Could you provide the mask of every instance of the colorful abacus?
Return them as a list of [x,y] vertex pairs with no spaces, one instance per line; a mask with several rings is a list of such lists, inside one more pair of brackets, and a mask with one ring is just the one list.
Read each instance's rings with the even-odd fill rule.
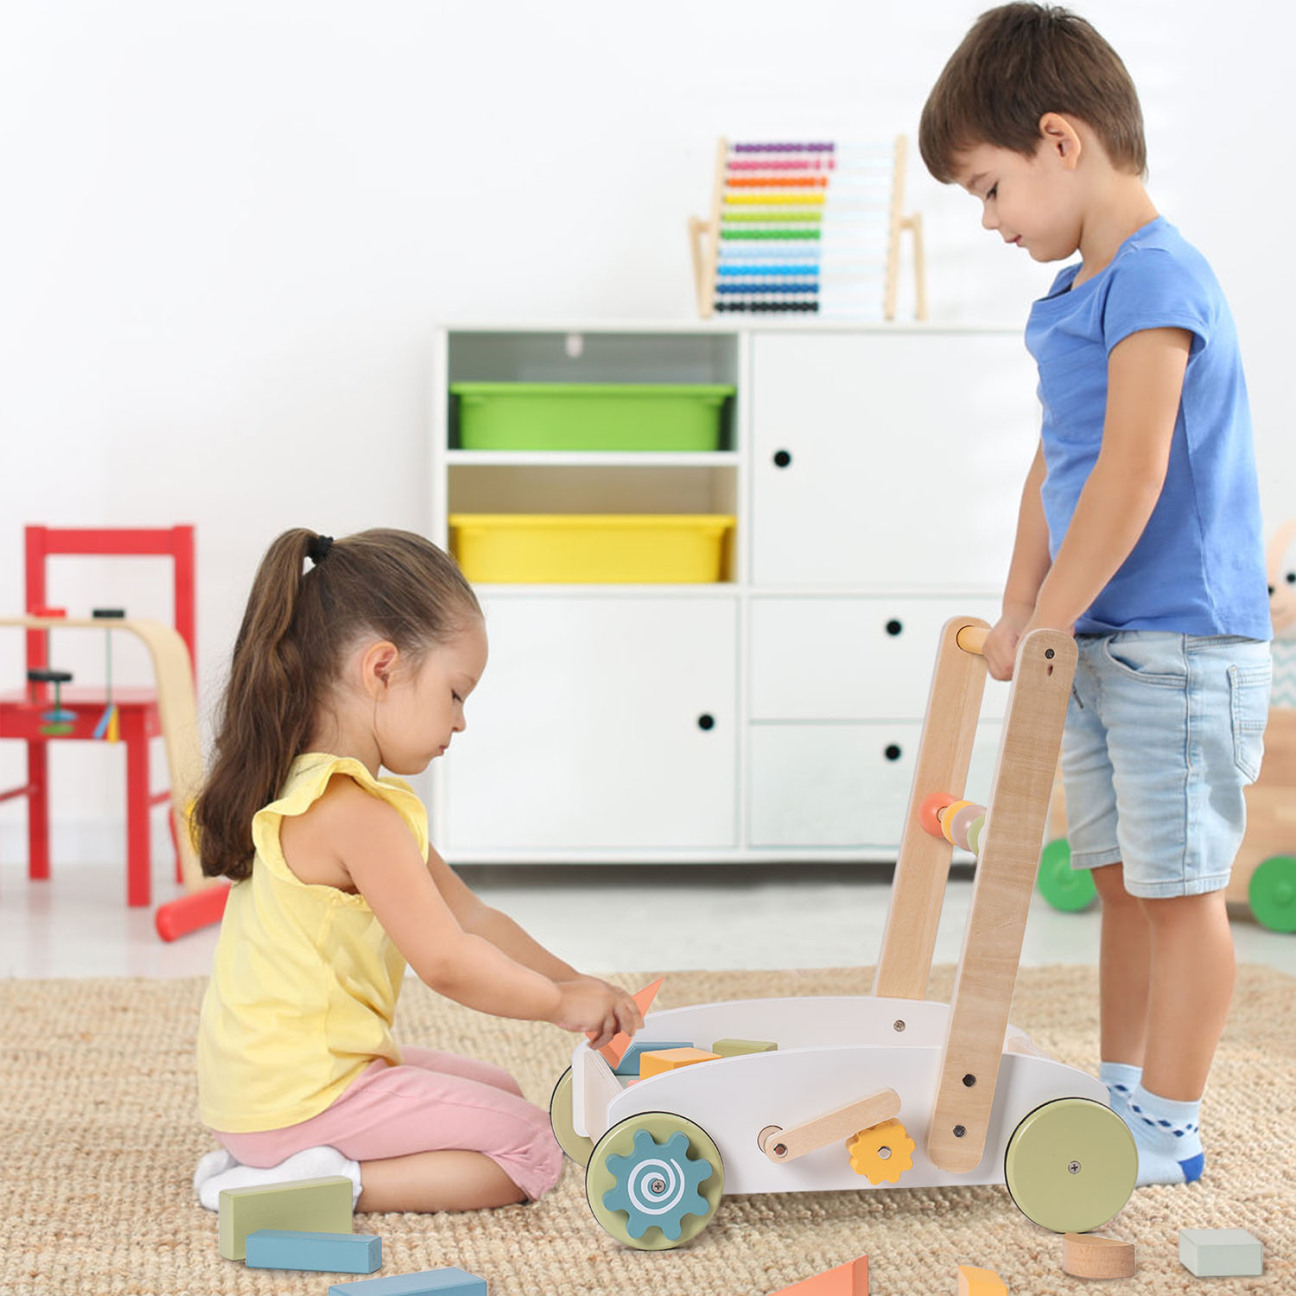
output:
[[831,316],[895,319],[900,237],[908,229],[915,239],[916,317],[926,318],[920,216],[901,216],[906,141],[902,135],[893,144],[785,143],[731,143],[721,139],[717,157],[716,189],[709,223],[695,218],[690,222],[699,308],[704,319],[715,313],[807,313]]

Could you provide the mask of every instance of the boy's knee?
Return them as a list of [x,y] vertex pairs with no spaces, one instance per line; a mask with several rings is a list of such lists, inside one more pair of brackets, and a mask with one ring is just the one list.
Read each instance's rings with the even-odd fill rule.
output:
[[1115,863],[1090,870],[1100,900],[1103,906],[1125,904],[1135,906],[1139,903],[1125,888],[1123,867],[1121,863]]

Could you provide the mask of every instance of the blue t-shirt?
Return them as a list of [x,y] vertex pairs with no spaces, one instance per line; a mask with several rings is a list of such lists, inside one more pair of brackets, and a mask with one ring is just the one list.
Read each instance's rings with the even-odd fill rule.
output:
[[1146,527],[1129,556],[1076,624],[1076,633],[1102,633],[1125,629],[1163,630],[1196,635],[1230,634],[1269,640],[1271,631],[1251,420],[1235,324],[1217,281],[1205,259],[1160,216],[1127,238],[1108,267],[1076,288],[1071,286],[1080,266],[1072,263],[1059,273],[1048,295],[1033,304],[1025,341],[1038,366],[1046,478],[1041,491],[1052,557],[1056,556],[1101,446],[1106,407],[1108,353],[1136,331],[1167,327],[1190,331],[1192,338],[1164,487]]

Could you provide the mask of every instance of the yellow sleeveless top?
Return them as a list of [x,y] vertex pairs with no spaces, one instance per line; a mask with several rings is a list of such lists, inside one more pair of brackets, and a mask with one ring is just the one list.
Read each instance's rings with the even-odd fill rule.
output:
[[407,783],[394,777],[374,778],[359,760],[312,752],[295,760],[278,799],[255,814],[252,829],[255,853],[251,877],[233,885],[226,906],[199,1024],[198,1067],[201,1120],[211,1129],[232,1133],[263,1131],[299,1123],[327,1109],[374,1059],[401,1060],[390,1030],[406,964],[365,900],[331,886],[302,883],[287,866],[279,841],[282,819],[303,813],[323,795],[333,774],[346,774],[367,791],[392,805],[409,825],[425,858],[428,850],[427,811]]

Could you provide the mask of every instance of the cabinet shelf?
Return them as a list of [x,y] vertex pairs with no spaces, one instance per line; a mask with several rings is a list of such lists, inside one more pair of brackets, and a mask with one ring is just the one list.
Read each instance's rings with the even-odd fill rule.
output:
[[655,451],[630,452],[610,451],[481,451],[449,450],[446,454],[447,466],[498,467],[555,467],[560,468],[583,467],[612,468],[736,468],[740,459],[736,451],[661,452]]

